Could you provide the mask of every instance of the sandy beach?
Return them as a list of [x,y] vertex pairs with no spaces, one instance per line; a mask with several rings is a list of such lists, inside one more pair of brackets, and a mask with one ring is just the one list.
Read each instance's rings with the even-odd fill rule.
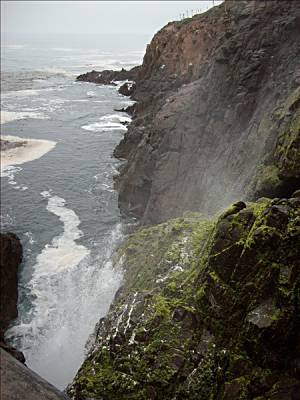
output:
[[43,140],[34,139],[22,138],[15,136],[1,135],[1,173],[6,167],[14,165],[19,165],[39,158],[54,148],[57,143],[53,141]]

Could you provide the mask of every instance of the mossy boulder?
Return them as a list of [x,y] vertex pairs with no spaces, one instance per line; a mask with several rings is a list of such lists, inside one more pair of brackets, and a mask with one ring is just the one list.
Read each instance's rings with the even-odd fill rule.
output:
[[265,162],[259,167],[253,182],[254,197],[260,196],[287,197],[291,195],[300,185],[300,88],[298,87],[289,95],[285,101],[277,106],[273,111],[271,118],[273,124],[270,128],[279,133],[272,151],[265,157]]
[[242,207],[234,206],[217,218],[206,220],[201,215],[193,214],[156,226],[139,230],[128,237],[118,251],[115,262],[122,260],[125,271],[124,281],[108,314],[97,326],[94,345],[67,392],[76,400],[91,399],[174,400],[190,399],[221,399],[225,400],[246,399],[296,399],[300,392],[300,339],[299,335],[300,321],[299,305],[300,301],[300,198],[296,197],[286,200],[275,200],[263,199],[256,203],[249,203]]

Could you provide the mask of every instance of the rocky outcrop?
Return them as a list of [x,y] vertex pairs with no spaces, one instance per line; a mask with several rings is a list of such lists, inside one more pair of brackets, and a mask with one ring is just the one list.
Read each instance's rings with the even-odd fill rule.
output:
[[140,229],[129,237],[119,249],[117,260],[121,258],[125,269],[124,282],[107,316],[100,321],[96,328],[93,348],[77,374],[68,392],[75,400],[94,399],[168,400],[199,399],[237,400],[241,399],[278,400],[297,400],[300,392],[300,315],[299,311],[300,297],[300,197],[296,192],[295,197],[288,199],[262,199],[255,203],[238,203],[218,217],[208,220],[199,214],[187,214],[182,218],[148,228]]
[[1,399],[10,400],[66,400],[69,398],[62,393],[31,370],[19,362],[4,350],[0,348],[0,355],[1,361],[0,365],[1,379]]
[[0,139],[0,150],[3,151],[9,150],[14,148],[24,146],[26,143],[26,141],[24,141],[12,142],[8,140]]
[[0,346],[9,352],[21,362],[25,362],[25,359],[22,353],[13,348],[5,342],[4,335],[11,321],[17,317],[18,313],[17,307],[18,293],[18,269],[22,259],[22,246],[17,236],[12,233],[0,233],[0,285],[1,289],[0,298]]
[[299,40],[300,2],[282,1],[226,1],[208,12],[185,20],[170,23],[155,35],[145,54],[143,64],[138,71],[133,98],[138,101],[134,111],[134,119],[124,138],[114,152],[115,156],[127,160],[116,179],[116,186],[119,192],[119,205],[123,214],[140,218],[144,224],[155,223],[179,216],[186,210],[213,213],[240,199],[251,199],[262,195],[289,196],[300,184],[299,170],[299,99],[300,67]]
[[129,71],[124,69],[119,71],[111,70],[96,71],[94,70],[90,72],[80,75],[76,79],[77,81],[81,81],[94,83],[99,84],[111,85],[115,84],[115,81],[123,81],[127,80],[134,81],[136,78],[139,67],[135,67]]
[[136,88],[136,86],[134,82],[125,82],[119,89],[119,93],[125,96],[129,96],[133,95],[134,92]]

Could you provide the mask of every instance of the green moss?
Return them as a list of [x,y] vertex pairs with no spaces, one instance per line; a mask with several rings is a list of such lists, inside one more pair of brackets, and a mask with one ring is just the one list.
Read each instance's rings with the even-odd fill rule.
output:
[[168,302],[167,299],[161,296],[156,296],[154,300],[154,310],[155,316],[163,316],[161,317],[169,318],[170,316],[170,307]]
[[275,165],[265,165],[267,166],[263,166],[258,170],[256,188],[255,186],[255,191],[260,194],[274,192],[279,187],[281,183],[281,179],[279,177],[279,168]]
[[261,134],[265,135],[272,131],[277,137],[274,146],[266,156],[262,164],[258,168],[257,173],[251,186],[256,198],[262,195],[273,196],[282,196],[289,184],[289,179],[299,179],[300,169],[300,91],[297,87],[282,103],[273,110],[270,117],[265,117],[265,126],[261,127]]
[[[289,375],[289,361],[293,356],[290,346],[296,333],[294,320],[295,304],[299,304],[299,270],[296,266],[297,254],[297,237],[295,233],[300,215],[300,210],[285,201],[287,223],[277,226],[270,220],[272,201],[263,198],[259,202],[247,204],[247,209],[207,221],[201,216],[188,216],[153,227],[139,230],[128,237],[119,250],[119,256],[123,256],[125,269],[124,288],[99,330],[95,350],[85,362],[76,377],[72,390],[81,398],[100,398],[104,400],[179,399],[221,399],[233,394],[233,400],[264,396],[274,382],[270,377],[281,372],[274,371],[274,363],[283,369],[280,363],[285,359],[284,372]],[[266,302],[274,305],[270,312],[271,323],[261,327],[249,322],[247,317],[251,311],[258,312]]]

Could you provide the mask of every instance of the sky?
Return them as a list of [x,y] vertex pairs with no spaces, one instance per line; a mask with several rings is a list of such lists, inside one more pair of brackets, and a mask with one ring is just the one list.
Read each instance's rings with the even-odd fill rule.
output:
[[[177,1],[52,1],[23,1],[1,0],[1,32],[6,33],[51,34],[67,34],[71,33],[84,34],[153,34],[171,20],[179,19],[180,14],[193,10],[206,10],[213,5],[213,0]],[[215,5],[221,1],[214,1]]]

